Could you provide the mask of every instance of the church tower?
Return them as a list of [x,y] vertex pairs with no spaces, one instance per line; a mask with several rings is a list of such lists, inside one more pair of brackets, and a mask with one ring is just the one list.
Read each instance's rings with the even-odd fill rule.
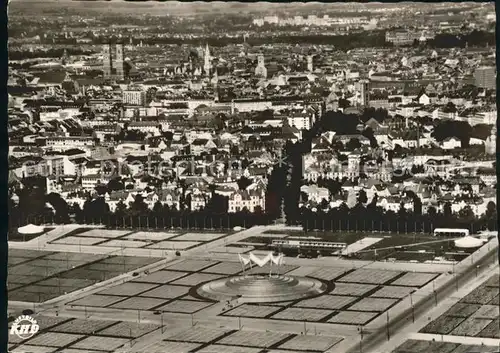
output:
[[264,56],[263,54],[259,54],[258,56],[258,60],[257,65],[255,69],[255,76],[266,78],[267,78],[267,69],[265,66]]
[[211,59],[210,50],[208,45],[207,43],[206,48],[204,54],[204,69],[206,76],[210,76],[211,70],[212,70]]
[[115,60],[113,64],[116,69],[116,77],[119,81],[124,79],[124,51],[123,44],[121,43],[117,43],[115,47]]
[[314,56],[312,55],[308,55],[307,58],[307,71],[312,72],[314,71],[313,62]]
[[61,61],[62,65],[66,65],[68,61],[69,56],[68,55],[67,50],[65,47],[63,54],[62,59]]

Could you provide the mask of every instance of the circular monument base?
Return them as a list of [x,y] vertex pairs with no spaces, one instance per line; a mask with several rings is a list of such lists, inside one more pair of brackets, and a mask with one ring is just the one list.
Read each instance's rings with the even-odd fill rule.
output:
[[204,298],[217,301],[222,301],[231,300],[237,298],[243,302],[276,302],[297,300],[319,295],[330,290],[329,285],[317,279],[306,277],[301,277],[282,275],[243,275],[215,280],[201,285],[196,290],[197,295]]

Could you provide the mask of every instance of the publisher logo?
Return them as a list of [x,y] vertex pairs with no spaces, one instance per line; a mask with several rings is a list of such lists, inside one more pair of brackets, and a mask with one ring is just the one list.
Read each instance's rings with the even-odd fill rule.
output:
[[37,323],[37,321],[30,316],[22,315],[17,318],[13,323],[10,330],[10,334],[16,335],[22,339],[27,339],[32,337],[38,332],[40,327]]

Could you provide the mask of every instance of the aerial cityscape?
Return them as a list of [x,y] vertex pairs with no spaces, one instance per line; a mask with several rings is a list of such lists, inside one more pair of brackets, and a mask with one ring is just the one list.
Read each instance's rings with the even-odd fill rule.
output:
[[500,351],[500,303],[496,160],[497,140],[495,4],[491,2],[395,3],[325,3],[159,2],[26,0],[9,2],[8,124],[8,301],[9,343],[0,351],[87,353],[124,352],[277,353],[492,353]]

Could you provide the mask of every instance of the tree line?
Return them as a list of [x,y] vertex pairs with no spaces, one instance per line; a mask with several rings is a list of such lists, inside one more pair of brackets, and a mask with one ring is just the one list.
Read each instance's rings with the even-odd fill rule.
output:
[[[207,203],[203,209],[192,211],[186,206],[190,203],[190,194],[181,196],[179,208],[156,202],[150,210],[140,194],[127,206],[123,201],[119,201],[113,213],[104,197],[88,198],[82,208],[76,203],[69,205],[59,194],[53,193],[45,195],[43,189],[34,183],[19,191],[19,199],[17,203],[10,199],[9,210],[9,227],[18,227],[29,223],[42,224],[66,224],[70,223],[101,224],[114,228],[152,228],[157,229],[180,228],[209,229],[228,229],[238,226],[246,228],[256,225],[268,225],[281,216],[281,205],[283,199],[287,224],[301,224],[305,231],[317,230],[340,231],[372,231],[405,233],[422,232],[432,232],[434,228],[466,228],[472,232],[484,229],[497,230],[497,210],[494,202],[488,202],[484,216],[477,217],[469,206],[464,207],[459,213],[452,213],[451,203],[446,202],[441,213],[433,207],[428,208],[426,214],[422,212],[422,204],[418,196],[409,192],[407,196],[413,200],[413,211],[407,210],[402,202],[398,211],[386,211],[377,205],[377,194],[369,204],[364,190],[358,194],[355,206],[350,209],[345,202],[335,208],[331,208],[325,199],[314,208],[299,207],[300,189],[293,189],[294,177],[289,178],[282,176],[290,173],[285,166],[277,166],[271,175],[266,195],[266,213],[259,209],[252,213],[245,209],[234,213],[227,213],[227,197],[215,194]],[[293,204],[288,201],[296,198],[297,202]],[[298,195],[293,191],[298,190]]]
[[488,202],[486,213],[480,217],[475,216],[471,208],[467,206],[458,213],[453,213],[449,202],[445,204],[442,212],[438,212],[435,207],[430,207],[426,214],[422,214],[422,203],[414,202],[414,211],[407,210],[402,202],[397,212],[390,210],[385,210],[377,206],[375,201],[365,206],[358,202],[353,208],[349,208],[345,202],[338,207],[326,210],[320,206],[314,210],[306,208],[301,208],[301,221],[304,231],[320,230],[325,231],[354,231],[410,233],[432,233],[435,228],[454,228],[467,229],[472,233],[482,230],[498,230],[496,206],[494,202]]

